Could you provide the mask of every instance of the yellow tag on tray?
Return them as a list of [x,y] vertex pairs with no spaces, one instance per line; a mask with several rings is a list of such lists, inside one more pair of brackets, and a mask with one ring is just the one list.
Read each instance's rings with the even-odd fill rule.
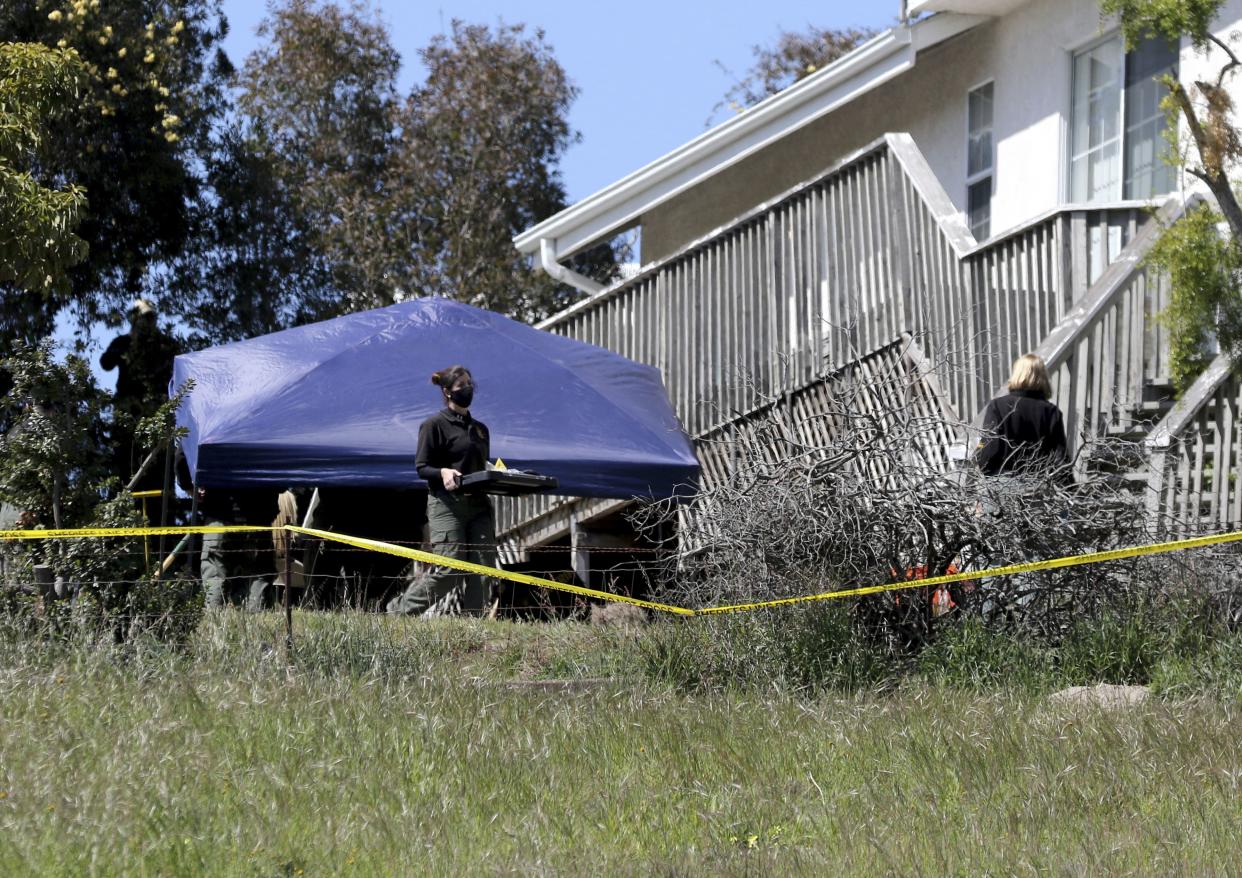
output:
[[497,458],[495,463],[492,468],[493,470],[500,471],[506,471],[507,467],[501,458]]

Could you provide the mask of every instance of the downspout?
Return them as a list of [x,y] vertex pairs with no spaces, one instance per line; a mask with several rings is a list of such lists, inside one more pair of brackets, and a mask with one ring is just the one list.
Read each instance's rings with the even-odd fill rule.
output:
[[544,271],[552,277],[589,295],[593,295],[603,291],[605,286],[579,273],[560,264],[556,258],[554,239],[540,238],[540,264]]

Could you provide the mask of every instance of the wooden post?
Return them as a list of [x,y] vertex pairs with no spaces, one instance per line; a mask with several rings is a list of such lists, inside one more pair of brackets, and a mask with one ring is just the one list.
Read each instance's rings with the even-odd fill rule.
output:
[[284,561],[284,590],[283,599],[285,619],[286,635],[285,641],[287,661],[292,661],[293,641],[292,615],[291,604],[292,556],[292,542],[293,534],[290,530],[286,534]]

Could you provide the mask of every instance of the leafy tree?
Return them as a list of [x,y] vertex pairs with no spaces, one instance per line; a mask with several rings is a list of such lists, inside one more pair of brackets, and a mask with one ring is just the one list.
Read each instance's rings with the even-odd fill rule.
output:
[[[453,21],[451,34],[438,36],[419,53],[428,71],[427,81],[411,93],[403,120],[402,168],[410,189],[416,193],[417,229],[411,290],[447,296],[527,320],[541,318],[569,304],[579,294],[534,271],[512,245],[512,236],[566,207],[566,194],[556,166],[565,149],[578,138],[567,122],[568,109],[578,93],[557,61],[541,30],[528,35],[523,25],[499,25],[495,29]],[[609,277],[614,267],[611,251],[587,253],[575,267]]]
[[0,41],[29,42],[76,52],[85,70],[79,84],[78,111],[68,124],[58,125],[40,145],[32,174],[35,179],[81,187],[89,196],[89,205],[82,213],[78,233],[90,248],[86,259],[71,271],[69,290],[53,298],[23,298],[20,324],[7,326],[7,336],[33,339],[49,332],[57,310],[72,305],[83,322],[105,317],[116,323],[122,315],[122,303],[141,290],[148,269],[179,254],[190,232],[188,217],[202,189],[197,166],[209,132],[225,107],[221,80],[231,69],[217,46],[226,29],[216,0],[10,0],[0,7]]
[[[245,205],[233,197],[238,215],[261,217],[244,255],[221,238],[215,245],[224,270],[213,276],[234,291],[214,298],[261,321],[302,320],[391,303],[410,296],[440,294],[532,320],[557,310],[578,295],[532,268],[510,243],[515,234],[565,207],[566,199],[556,163],[575,137],[565,117],[576,92],[539,32],[528,36],[522,26],[483,27],[454,22],[451,34],[435,38],[420,54],[429,75],[404,101],[395,90],[400,61],[384,26],[358,3],[345,7],[315,0],[290,0],[272,5],[260,32],[272,41],[246,60],[240,79],[241,126],[236,142],[256,171],[267,164],[273,181]],[[275,285],[279,307],[264,313],[246,289],[264,270],[248,253],[262,240],[261,250],[280,260],[288,283]],[[615,256],[606,246],[577,257],[574,267],[607,279],[615,270]],[[223,162],[218,168],[245,175],[244,166]],[[215,186],[223,206],[231,202],[223,188]]]
[[[292,0],[272,4],[257,33],[271,41],[248,57],[241,72],[238,104],[248,136],[246,160],[270,165],[274,178],[272,188],[259,194],[267,200],[269,218],[284,215],[287,223],[308,235],[326,263],[338,302],[312,295],[297,311],[307,317],[325,309],[345,311],[391,303],[399,296],[410,247],[403,219],[412,196],[393,176],[394,148],[397,144],[399,100],[395,84],[401,61],[382,22],[374,19],[359,1],[344,8],[332,2]],[[301,264],[312,255],[303,250]]]
[[[872,29],[855,27],[839,29],[808,27],[804,32],[782,31],[773,46],[756,45],[752,47],[754,63],[747,73],[726,92],[724,99],[713,108],[713,117],[725,107],[739,113],[762,100],[779,92],[832,63],[875,35]],[[715,64],[728,75],[733,75],[720,61]]]
[[237,121],[221,129],[205,162],[206,193],[194,217],[195,232],[183,253],[155,280],[179,321],[189,332],[191,347],[249,338],[338,312],[341,301],[332,284],[330,265],[306,216],[297,209],[297,199],[280,174],[281,158],[258,124],[248,131]]
[[35,346],[18,345],[0,364],[12,377],[13,389],[0,400],[9,429],[0,440],[0,499],[23,511],[27,526],[71,527],[90,520],[109,474],[109,456],[101,433],[102,415],[111,400],[94,382],[88,362],[72,354],[58,362],[51,341]]
[[[5,207],[0,213],[0,285],[9,284],[39,300],[64,293],[69,286],[68,269],[86,256],[86,243],[74,233],[86,201],[84,190],[72,184],[61,187],[43,184],[31,174],[37,152],[46,137],[51,124],[62,117],[76,93],[83,69],[74,50],[52,49],[36,44],[0,44],[0,203]],[[6,296],[4,312],[14,303]]]
[[1187,388],[1210,362],[1207,343],[1209,334],[1214,331],[1222,349],[1236,353],[1242,351],[1242,297],[1239,293],[1239,278],[1242,274],[1242,249],[1218,232],[1222,219],[1219,212],[1205,204],[1198,207],[1165,231],[1147,258],[1150,264],[1169,273],[1172,296],[1162,317],[1170,331],[1171,377],[1178,388]]
[[[1166,231],[1150,260],[1168,272],[1171,280],[1171,303],[1165,315],[1172,332],[1172,359],[1175,382],[1184,389],[1207,363],[1208,338],[1214,334],[1223,349],[1242,359],[1242,211],[1229,176],[1242,158],[1242,139],[1233,116],[1234,108],[1227,87],[1242,62],[1230,43],[1211,32],[1224,0],[1101,0],[1102,16],[1118,15],[1128,49],[1147,38],[1160,38],[1175,42],[1186,36],[1197,51],[1223,59],[1214,79],[1197,80],[1191,89],[1171,75],[1162,79],[1170,91],[1162,104],[1169,118],[1170,158],[1205,184],[1215,199],[1216,209],[1204,207]],[[1216,226],[1223,220],[1229,230],[1229,239],[1221,241]],[[1181,123],[1189,134],[1189,144],[1181,143]]]

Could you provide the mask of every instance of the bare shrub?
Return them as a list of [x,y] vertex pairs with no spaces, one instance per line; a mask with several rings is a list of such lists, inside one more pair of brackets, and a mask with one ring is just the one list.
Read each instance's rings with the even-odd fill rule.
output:
[[[697,608],[814,594],[1150,543],[1164,530],[1146,511],[1140,474],[1146,457],[1141,445],[1114,440],[1080,442],[1077,460],[1022,476],[984,477],[968,462],[951,462],[944,449],[957,437],[979,437],[976,429],[954,418],[940,400],[933,373],[907,339],[838,371],[814,385],[772,400],[701,442],[704,476],[701,495],[688,508],[664,507],[660,514],[680,520],[678,544],[660,578],[666,596]],[[968,617],[997,633],[1014,633],[1041,645],[1057,645],[1075,626],[1116,613],[1130,614],[1208,593],[1200,587],[1206,569],[1217,570],[1208,558],[1153,556],[955,583],[938,595],[930,588],[914,588],[846,599],[853,636],[894,657],[919,652],[947,624]],[[796,618],[780,611],[763,616],[773,639],[798,638]]]

